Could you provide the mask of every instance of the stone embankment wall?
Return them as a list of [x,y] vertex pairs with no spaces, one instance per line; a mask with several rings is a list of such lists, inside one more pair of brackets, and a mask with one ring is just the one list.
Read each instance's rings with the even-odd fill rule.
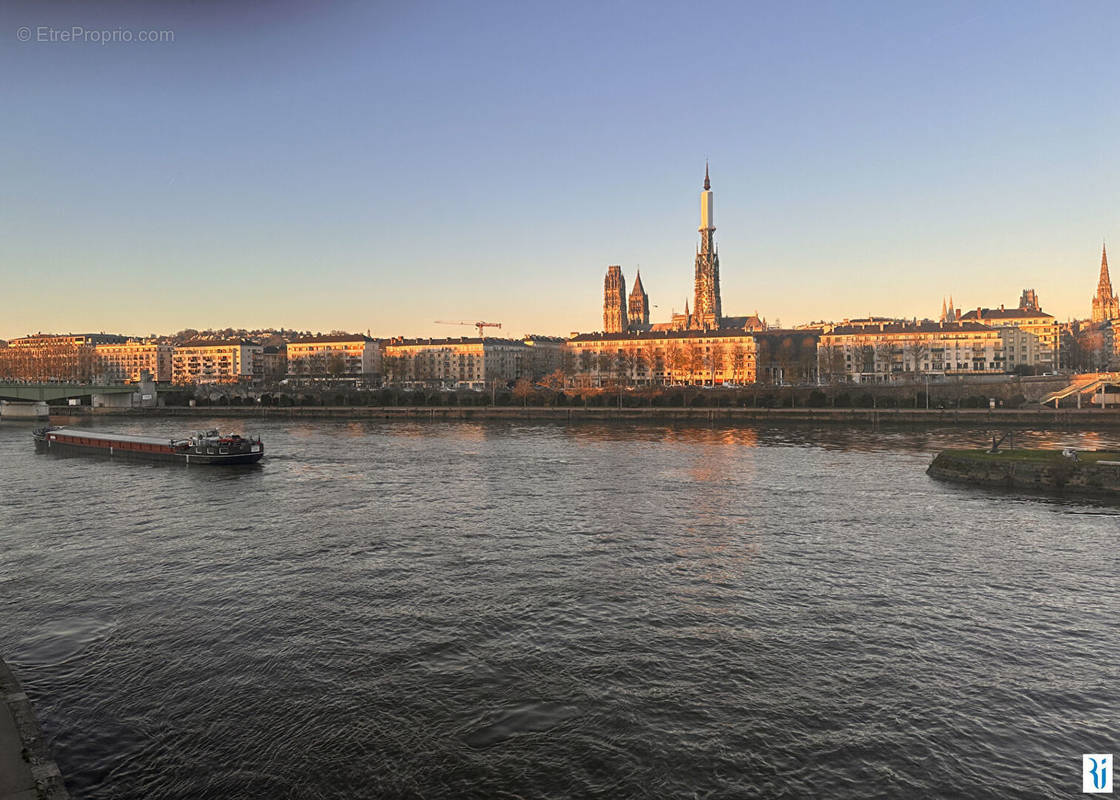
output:
[[615,421],[671,423],[778,424],[793,423],[863,425],[959,425],[995,428],[1011,427],[1091,429],[1120,427],[1120,410],[1035,408],[1029,409],[929,409],[809,408],[697,408],[663,407],[628,408],[594,407],[386,406],[207,406],[203,407],[168,407],[152,409],[124,409],[69,407],[53,409],[52,419],[61,424],[78,424],[81,419],[93,416],[150,416],[219,419],[260,419],[415,420],[477,421],[490,420],[520,421],[599,422]]
[[927,471],[934,478],[964,483],[1013,488],[1056,490],[1120,497],[1120,465],[1102,464],[1086,461],[1077,461],[1059,456],[1051,459],[1015,458],[1005,454],[988,456],[980,451],[955,452],[948,451],[938,454]]
[[51,758],[45,741],[27,697],[15,676],[4,662],[0,660],[0,762],[0,797],[18,799],[65,800],[69,797],[58,768]]

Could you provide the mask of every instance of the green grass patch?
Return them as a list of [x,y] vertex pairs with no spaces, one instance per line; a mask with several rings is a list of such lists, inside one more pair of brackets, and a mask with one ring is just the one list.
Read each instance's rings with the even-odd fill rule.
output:
[[[953,450],[943,451],[946,456],[982,461],[1020,461],[1041,462],[1066,460],[1062,454],[1061,450],[1034,450],[1020,449],[1010,450],[1002,448],[996,453],[991,453],[985,450]],[[1120,461],[1120,452],[1114,451],[1077,451],[1077,458],[1080,463],[1090,463],[1102,460],[1110,461],[1115,460]]]

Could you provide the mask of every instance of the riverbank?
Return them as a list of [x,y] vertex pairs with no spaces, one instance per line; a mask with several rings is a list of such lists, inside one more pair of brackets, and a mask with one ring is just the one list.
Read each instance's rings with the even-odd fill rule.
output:
[[44,738],[36,720],[30,702],[15,676],[0,658],[0,734],[0,800],[66,800],[69,796],[66,791],[58,768],[50,757]]
[[108,416],[255,419],[418,420],[462,421],[471,420],[592,422],[733,423],[781,424],[796,423],[856,425],[947,425],[1078,429],[1120,427],[1120,411],[1095,409],[993,409],[752,408],[748,407],[714,408],[651,407],[637,408],[587,407],[487,406],[202,406],[198,407],[124,408],[55,407],[51,409],[51,420],[67,423],[86,418]]

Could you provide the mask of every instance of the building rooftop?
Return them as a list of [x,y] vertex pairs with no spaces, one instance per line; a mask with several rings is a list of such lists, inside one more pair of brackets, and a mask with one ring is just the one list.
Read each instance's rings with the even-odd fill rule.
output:
[[982,308],[969,311],[961,315],[960,319],[964,321],[981,319],[1002,320],[1025,319],[1053,319],[1052,315],[1045,313],[1040,310],[1024,309],[1020,308],[1008,309],[1000,308],[996,309]]
[[990,332],[995,330],[990,326],[976,322],[940,323],[927,322],[915,324],[884,323],[878,327],[870,327],[862,325],[841,325],[832,329],[829,335],[860,335],[883,334],[903,335],[921,333]]
[[372,342],[376,340],[362,334],[332,334],[328,335],[321,335],[297,338],[290,341],[289,344],[294,344],[360,342]]
[[657,330],[617,333],[586,333],[574,335],[569,341],[577,342],[606,341],[685,339],[708,338],[732,338],[748,336],[759,337],[767,337],[783,335],[817,335],[820,331],[812,330],[772,329],[754,330],[739,328],[721,328],[710,330]]
[[408,339],[399,337],[382,340],[382,346],[411,346],[481,344],[490,345],[507,345],[523,347],[528,347],[521,341],[495,337],[422,338]]
[[233,339],[231,340],[196,340],[187,342],[177,346],[177,348],[194,348],[217,347],[242,346],[260,346],[259,343],[249,340]]

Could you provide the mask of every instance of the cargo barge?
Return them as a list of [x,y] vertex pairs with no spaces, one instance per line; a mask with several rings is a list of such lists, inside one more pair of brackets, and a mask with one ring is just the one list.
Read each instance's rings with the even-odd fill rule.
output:
[[199,433],[185,439],[171,439],[51,426],[34,430],[34,439],[37,452],[59,455],[91,455],[119,459],[143,460],[205,465],[231,465],[256,463],[264,456],[264,446],[259,438],[244,438],[236,434],[223,435],[214,430]]

